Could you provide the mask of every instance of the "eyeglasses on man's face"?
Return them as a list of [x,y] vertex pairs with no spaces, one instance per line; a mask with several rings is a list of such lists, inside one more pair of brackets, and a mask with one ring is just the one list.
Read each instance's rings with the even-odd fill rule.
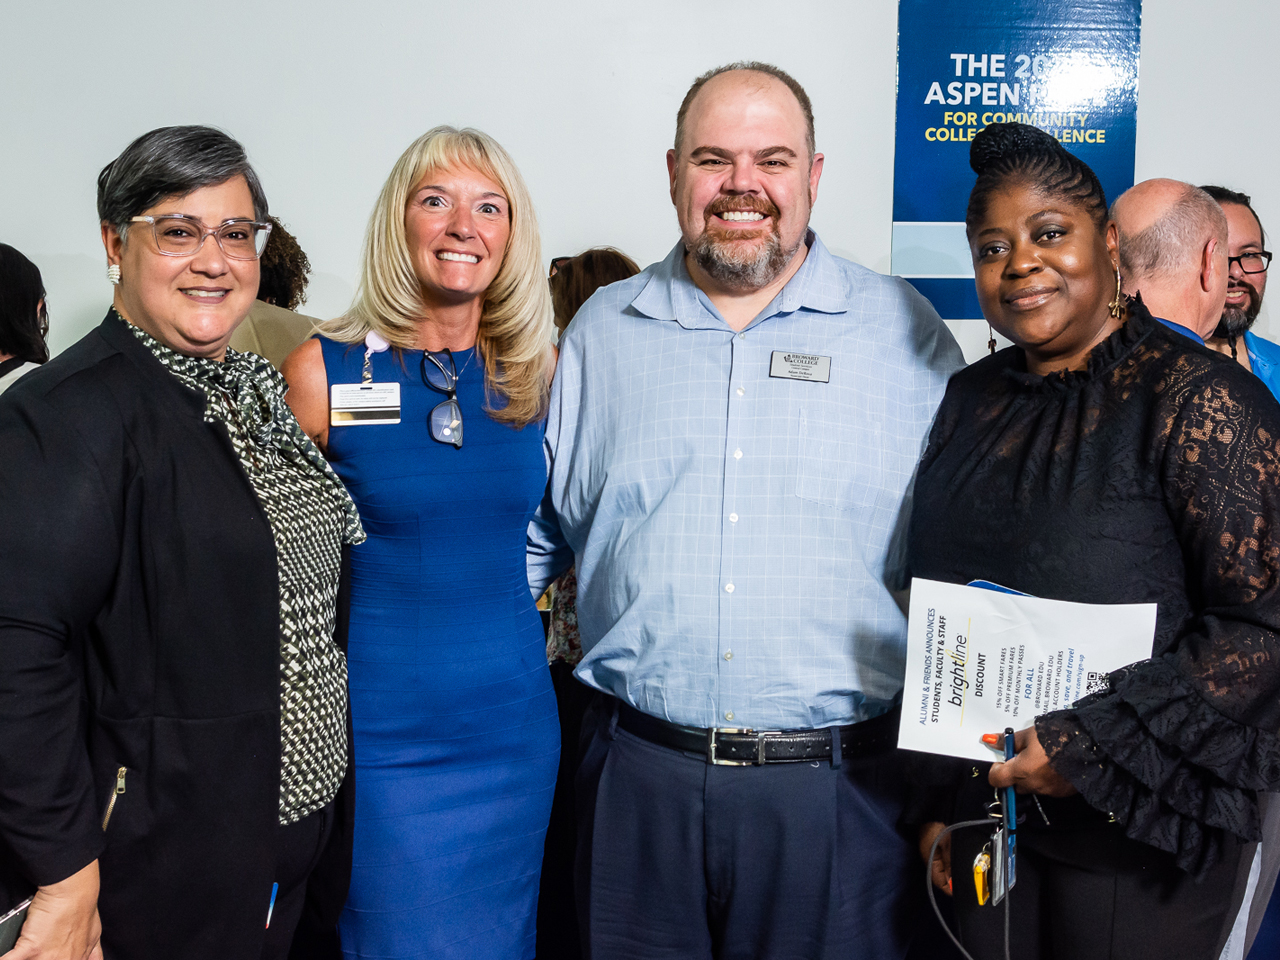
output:
[[438,442],[451,444],[459,450],[463,442],[462,414],[456,397],[458,377],[451,350],[446,349],[441,352],[443,360],[433,352],[424,351],[422,361],[422,377],[425,384],[432,389],[445,394],[446,399],[434,407],[430,413],[428,422],[431,437]]
[[244,219],[228,220],[215,227],[209,227],[197,218],[181,215],[163,215],[157,216],[134,216],[129,222],[150,224],[158,252],[167,256],[191,256],[199,251],[208,237],[213,236],[226,257],[238,260],[255,260],[260,257],[272,228],[272,224]]
[[1272,257],[1272,253],[1267,251],[1254,251],[1233,257],[1228,256],[1228,271],[1229,273],[1233,264],[1239,264],[1242,272],[1246,274],[1257,274],[1266,272]]

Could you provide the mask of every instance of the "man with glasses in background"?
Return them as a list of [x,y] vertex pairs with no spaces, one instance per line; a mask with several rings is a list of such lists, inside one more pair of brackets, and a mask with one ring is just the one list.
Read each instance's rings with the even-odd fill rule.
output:
[[[1232,355],[1240,364],[1263,380],[1273,395],[1280,399],[1280,345],[1259,336],[1251,329],[1260,312],[1266,287],[1267,273],[1272,254],[1264,249],[1265,235],[1258,215],[1252,206],[1250,196],[1219,186],[1207,185],[1201,188],[1220,204],[1228,222],[1229,276],[1226,304],[1218,328],[1206,342],[1212,349]],[[1246,349],[1238,349],[1241,338]]]
[[[1280,400],[1280,345],[1259,336],[1251,329],[1261,310],[1271,253],[1265,250],[1265,233],[1249,195],[1212,184],[1201,188],[1220,204],[1228,223],[1229,278],[1226,303],[1217,329],[1206,340],[1206,346],[1230,356],[1261,379],[1275,397]],[[1262,839],[1256,861],[1243,860],[1237,886],[1244,901],[1222,955],[1222,960],[1239,960],[1250,955],[1255,946],[1260,956],[1275,956],[1276,927],[1280,925],[1280,900],[1268,906],[1275,897],[1276,880],[1280,870],[1280,797],[1273,793],[1259,793]],[[1270,953],[1261,941],[1254,944],[1266,916],[1267,927],[1262,938],[1272,937]]]
[[616,958],[759,956],[901,958],[911,915],[906,891],[925,882],[913,845],[896,829],[903,802],[896,736],[904,668],[906,619],[892,594],[904,585],[902,539],[913,472],[948,377],[963,364],[959,348],[935,312],[911,286],[831,255],[808,225],[825,158],[815,151],[810,100],[795,79],[771,65],[747,62],[711,71],[696,80],[679,109],[667,170],[682,237],[664,261],[599,291],[583,306],[562,341],[547,427],[549,492],[530,530],[530,580],[536,596],[577,555],[579,627],[584,656],[575,676],[602,693],[584,721],[582,764],[577,779],[579,909],[588,956]]

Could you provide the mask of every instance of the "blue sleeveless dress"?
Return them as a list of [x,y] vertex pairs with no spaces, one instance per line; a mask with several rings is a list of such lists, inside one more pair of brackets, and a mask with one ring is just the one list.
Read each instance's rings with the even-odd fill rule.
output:
[[[327,457],[358,505],[369,540],[352,549],[351,610],[348,659],[355,742],[356,802],[353,875],[339,930],[345,957],[516,960],[533,959],[539,874],[558,762],[559,730],[541,623],[526,581],[526,527],[544,492],[546,476],[541,423],[516,430],[486,416],[482,366],[471,350],[455,354],[465,439],[461,449],[431,440],[427,425],[430,410],[445,397],[421,381],[421,351],[385,352],[372,356],[373,381],[401,383],[401,423],[330,427]],[[328,384],[360,382],[365,348],[321,339]]]

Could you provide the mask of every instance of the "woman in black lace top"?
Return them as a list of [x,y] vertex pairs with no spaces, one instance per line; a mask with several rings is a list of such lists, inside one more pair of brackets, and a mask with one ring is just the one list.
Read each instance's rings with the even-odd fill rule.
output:
[[[1097,177],[1046,133],[1010,123],[986,128],[973,141],[971,163],[979,175],[966,217],[979,297],[987,321],[1015,344],[952,377],[919,469],[910,534],[912,575],[959,584],[982,578],[1037,596],[1083,603],[1158,603],[1153,657],[1112,674],[1109,689],[1039,719],[1016,737],[1017,759],[990,770],[935,759],[925,766],[935,783],[933,818],[951,821],[981,817],[996,785],[1038,794],[1019,830],[1018,884],[1012,895],[1014,957],[1211,957],[1223,926],[1242,846],[1258,838],[1257,791],[1280,783],[1280,448],[1280,409],[1260,382],[1154,321],[1139,300],[1124,304],[1118,295],[1117,239]],[[1003,956],[1003,910],[978,908],[968,870],[987,833],[971,829],[953,835],[956,910],[968,948],[977,956]],[[935,880],[947,885],[943,864],[935,863]]]

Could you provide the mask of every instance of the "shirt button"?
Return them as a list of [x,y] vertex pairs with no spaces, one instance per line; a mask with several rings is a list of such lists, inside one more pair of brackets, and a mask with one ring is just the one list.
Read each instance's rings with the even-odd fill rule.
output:
[[731,523],[737,523],[739,518],[736,513],[732,513],[728,516]]
[[734,451],[733,455],[734,459],[742,459],[743,454],[740,448]]
[[736,390],[737,396],[745,396],[745,389],[740,385]]
[[733,652],[730,650],[725,652],[723,656],[724,660],[728,661],[732,660],[733,656]]
[[746,333],[747,332],[743,331],[738,334],[738,339],[742,340],[746,338]]
[[731,594],[735,591],[735,587],[733,583],[727,583],[724,588],[726,592]]
[[733,711],[726,711],[724,715],[726,721],[732,722],[734,718],[734,714]]

